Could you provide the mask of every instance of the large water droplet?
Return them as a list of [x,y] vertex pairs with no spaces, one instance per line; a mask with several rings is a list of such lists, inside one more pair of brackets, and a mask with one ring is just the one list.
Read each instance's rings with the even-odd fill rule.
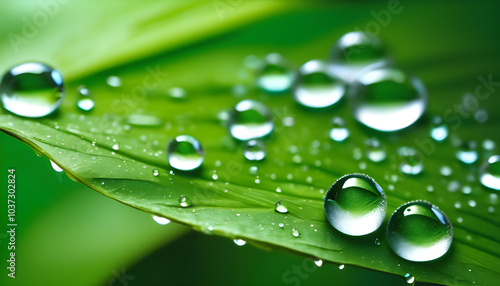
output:
[[390,247],[395,253],[406,260],[415,261],[428,261],[436,259],[444,255],[451,246],[453,234],[452,225],[444,213],[435,206],[425,201],[412,201],[401,206],[394,212],[389,220],[387,228],[387,240]]
[[350,133],[348,129],[345,126],[344,120],[341,118],[336,116],[331,119],[332,125],[333,125],[331,130],[330,131],[330,138],[335,141],[337,142],[341,142],[348,138]]
[[287,62],[281,55],[276,53],[271,54],[267,55],[259,71],[257,79],[257,86],[263,90],[272,93],[281,93],[286,91],[290,89],[292,85],[295,80],[295,73],[292,71]]
[[468,142],[464,142],[460,148],[455,154],[457,158],[458,159],[462,162],[466,164],[471,164],[477,161],[478,157],[478,154],[476,148],[476,142],[472,141],[466,141]]
[[365,33],[358,31],[345,34],[341,37],[333,47],[330,53],[329,62],[330,63],[329,70],[332,74],[342,79],[347,82],[352,82],[361,74],[372,66],[376,66],[380,67],[390,64],[391,61],[380,39],[376,37],[370,36]]
[[493,155],[485,162],[481,168],[480,179],[481,184],[486,187],[495,190],[500,191],[500,155]]
[[80,86],[77,91],[76,104],[78,108],[82,111],[86,112],[90,111],[94,108],[95,104],[94,98],[93,96],[85,86]]
[[280,213],[287,213],[288,211],[288,209],[285,203],[281,200],[280,200],[275,203],[275,210]]
[[247,160],[252,161],[260,161],[264,159],[266,154],[265,149],[265,147],[262,141],[258,140],[251,140],[246,143],[246,144],[244,148],[244,156]]
[[167,148],[167,156],[169,164],[174,168],[179,170],[188,171],[193,170],[199,167],[202,163],[204,159],[204,153],[201,145],[196,139],[191,136],[187,135],[179,135],[173,140],[169,144]]
[[230,112],[230,117],[228,121],[228,128],[231,135],[235,138],[242,141],[260,138],[265,136],[272,132],[274,126],[272,120],[272,114],[268,107],[262,103],[254,100],[243,100],[236,105]]
[[421,157],[415,148],[408,147],[401,147],[397,149],[398,155],[401,162],[400,167],[401,172],[405,174],[412,175],[416,175],[421,173],[423,169],[423,165]]
[[388,132],[395,131],[408,127],[418,120],[424,112],[427,102],[427,94],[424,85],[418,78],[409,76],[399,70],[391,68],[384,68],[370,71],[364,74],[355,81],[350,91],[350,99],[353,112],[356,119],[365,125],[376,130]]
[[344,82],[328,74],[326,64],[318,60],[313,60],[304,64],[299,71],[299,80],[294,90],[294,97],[297,102],[304,106],[314,108],[323,108],[334,105],[336,103],[344,96],[346,88]]
[[365,235],[371,233],[380,227],[384,219],[386,213],[387,203],[384,192],[376,182],[368,176],[360,174],[350,174],[342,177],[334,183],[326,194],[324,202],[325,215],[330,224],[339,231],[346,234],[356,236]]
[[1,100],[5,109],[17,115],[34,118],[46,116],[54,112],[61,104],[65,96],[64,92],[62,76],[58,71],[42,63],[27,63],[11,68],[4,76],[0,84],[0,92]]
[[432,120],[432,125],[430,133],[430,136],[435,140],[439,142],[442,141],[447,138],[448,134],[448,129],[447,125],[443,122],[442,118],[438,116],[435,116]]

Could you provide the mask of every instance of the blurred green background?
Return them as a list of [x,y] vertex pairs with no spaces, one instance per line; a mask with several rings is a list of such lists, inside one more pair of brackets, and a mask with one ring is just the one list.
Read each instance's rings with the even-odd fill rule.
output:
[[[271,52],[281,52],[298,65],[315,58],[325,59],[330,46],[343,34],[358,28],[363,30],[373,21],[372,27],[379,27],[379,35],[391,49],[399,66],[414,72],[435,89],[430,90],[429,113],[439,114],[443,107],[434,103],[432,97],[441,102],[440,89],[456,91],[457,98],[446,98],[452,105],[466,91],[475,88],[478,79],[470,74],[500,74],[500,19],[497,15],[500,5],[493,1],[474,2],[460,1],[449,4],[430,1],[399,1],[403,12],[391,15],[386,25],[377,18],[390,1],[338,1],[193,1],[176,8],[176,1],[165,1],[165,6],[151,4],[151,9],[162,8],[161,19],[152,19],[137,31],[128,30],[126,14],[133,18],[148,11],[148,2],[80,1],[55,1],[3,1],[0,5],[0,73],[15,64],[31,60],[47,62],[61,69],[65,78],[87,80],[117,73],[123,68],[144,61],[144,65],[174,59],[186,65],[173,69],[170,78],[172,84],[194,89],[210,84],[224,82],[211,74],[212,70],[231,72],[231,66],[199,66],[190,61],[190,57],[222,45],[234,47],[235,54],[230,56],[241,60],[248,54],[264,55]],[[3,261],[0,273],[0,285],[207,285],[317,285],[321,283],[337,285],[407,285],[402,277],[347,266],[340,271],[338,265],[326,264],[317,269],[309,259],[278,251],[268,252],[249,245],[239,247],[227,238],[208,236],[173,223],[163,226],[156,224],[148,214],[117,203],[53,170],[47,158],[38,156],[26,145],[2,133],[0,137],[0,166],[2,195],[0,209],[2,228],[0,233],[2,262],[6,256],[6,183],[7,169],[16,168],[17,270],[15,281],[9,278]],[[13,44],[12,32],[22,36],[24,27],[45,12],[47,24],[37,26],[36,31]],[[496,96],[484,107],[495,121],[499,101]],[[432,68],[439,65],[447,65],[449,74],[436,74]]]

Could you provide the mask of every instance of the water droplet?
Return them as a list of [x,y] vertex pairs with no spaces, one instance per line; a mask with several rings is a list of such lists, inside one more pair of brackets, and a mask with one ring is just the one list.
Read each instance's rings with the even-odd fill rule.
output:
[[247,242],[245,240],[241,239],[234,239],[233,242],[238,246],[244,246]]
[[457,158],[458,159],[462,162],[466,164],[471,164],[477,161],[478,157],[478,154],[476,150],[476,142],[472,141],[466,141],[468,142],[464,142],[462,146],[455,154]]
[[279,212],[280,213],[288,213],[288,209],[286,205],[283,201],[284,200],[280,200],[275,203],[275,211]]
[[290,68],[288,63],[281,55],[276,53],[271,54],[267,55],[259,70],[257,80],[257,86],[263,90],[270,93],[281,93],[286,91],[290,89],[292,85],[295,80],[295,74]]
[[475,200],[469,200],[468,203],[469,206],[473,208],[476,207],[477,204]]
[[64,170],[61,167],[51,160],[50,161],[51,165],[53,169],[57,172],[61,172]]
[[260,161],[264,159],[266,155],[264,143],[262,141],[258,140],[249,140],[246,144],[244,148],[244,156],[247,160],[252,161]]
[[437,116],[434,116],[432,120],[432,125],[430,133],[430,136],[435,140],[439,142],[440,142],[447,138],[448,136],[448,127],[444,123],[441,117]]
[[187,135],[179,135],[173,140],[169,144],[167,148],[167,156],[169,164],[174,168],[178,170],[187,171],[193,170],[199,167],[203,163],[204,157],[204,153],[201,145],[196,139],[191,136]]
[[349,131],[345,126],[344,120],[341,118],[336,116],[331,119],[332,127],[330,131],[330,138],[335,141],[337,142],[341,142],[345,140],[349,137],[350,132]]
[[279,223],[279,227],[282,228],[284,228],[284,223]]
[[430,185],[429,184],[426,188],[427,191],[430,192],[434,192],[434,186]]
[[375,69],[364,74],[355,81],[350,90],[350,99],[353,112],[356,119],[365,125],[375,130],[388,132],[395,131],[408,127],[418,120],[424,112],[427,102],[427,93],[423,84],[418,78],[409,76],[399,70],[391,68],[386,68],[382,69]]
[[453,234],[452,225],[444,213],[435,206],[425,201],[412,201],[401,206],[394,212],[389,220],[387,227],[387,240],[390,247],[396,254],[405,259],[411,261],[428,261],[436,259],[444,255],[451,246]]
[[319,267],[321,267],[323,265],[323,261],[320,259],[316,260],[314,260],[315,265]]
[[333,184],[326,194],[324,203],[325,215],[330,224],[336,229],[345,234],[356,236],[365,235],[371,233],[380,227],[384,219],[386,211],[387,205],[385,194],[378,184],[371,178],[365,175],[359,174],[350,174],[342,177]]
[[500,189],[500,155],[493,155],[485,162],[481,168],[480,175],[480,181],[482,185],[488,188],[499,191]]
[[55,111],[61,104],[65,96],[64,92],[62,76],[58,71],[42,63],[25,63],[12,68],[5,74],[0,84],[0,92],[1,100],[5,109],[17,115],[21,116],[34,118],[47,116]]
[[86,112],[90,111],[94,108],[95,104],[94,98],[93,96],[88,90],[85,86],[80,86],[77,91],[76,104],[78,108],[82,111]]
[[347,82],[352,82],[366,70],[374,65],[379,66],[387,65],[391,62],[381,40],[376,37],[370,36],[365,33],[359,31],[355,31],[343,35],[332,48],[329,59],[330,63],[329,69],[331,73]]
[[280,187],[277,187],[276,190],[277,193],[281,193],[282,191]]
[[449,176],[453,173],[452,169],[448,166],[445,165],[440,168],[440,174],[444,176]]
[[423,169],[423,164],[420,156],[416,149],[409,147],[401,147],[397,149],[398,156],[401,162],[400,167],[401,172],[408,175],[417,175],[421,173]]
[[256,175],[258,172],[258,167],[256,166],[251,166],[249,169],[249,174],[254,175]]
[[153,171],[153,176],[155,176],[155,177],[159,176],[159,170],[155,169]]
[[456,180],[453,180],[449,182],[447,188],[448,191],[454,193],[452,192],[456,192],[460,189],[461,185],[460,182]]
[[367,148],[366,151],[366,155],[370,161],[374,162],[380,162],[386,159],[387,155],[385,149],[376,138],[373,138],[366,141]]
[[173,87],[168,90],[168,95],[171,99],[178,100],[182,100],[187,98],[187,94],[185,90],[179,87]]
[[170,220],[166,218],[153,215],[152,217],[154,221],[161,225],[166,225],[170,223],[171,222]]
[[118,143],[116,143],[112,145],[112,149],[116,151],[120,149],[120,147]]
[[490,151],[494,149],[496,145],[495,142],[490,139],[485,139],[483,142],[482,146],[484,150],[486,150]]
[[106,79],[106,83],[110,86],[113,87],[117,87],[121,86],[122,83],[120,78],[116,76],[110,76]]
[[415,280],[414,276],[412,274],[408,273],[406,273],[404,277],[406,282],[406,283],[410,284],[414,284]]
[[291,230],[293,236],[297,238],[300,237],[300,233],[297,229],[293,228],[292,231]]
[[486,110],[482,109],[478,109],[475,113],[474,111],[474,118],[475,118],[477,122],[482,123],[486,122],[488,118],[488,112]]
[[342,270],[346,267],[344,266],[346,265],[342,264],[340,265],[339,266],[339,270]]
[[299,80],[294,89],[294,97],[297,102],[304,106],[312,108],[323,108],[331,106],[338,102],[345,95],[346,87],[344,82],[328,74],[326,65],[324,62],[317,60],[313,60],[304,64],[299,71]]
[[153,127],[160,126],[163,124],[163,121],[159,118],[155,116],[143,114],[129,114],[125,119],[126,123],[127,123],[134,126]]
[[379,238],[376,238],[374,242],[375,245],[378,246],[382,243],[380,241]]
[[183,195],[181,195],[178,199],[178,201],[181,207],[185,208],[188,207],[192,206],[193,204],[190,199]]
[[243,100],[236,105],[230,112],[230,117],[228,121],[228,128],[231,135],[235,138],[242,141],[261,138],[272,132],[274,126],[272,120],[271,121],[272,116],[271,112],[267,106],[260,102],[253,100]]

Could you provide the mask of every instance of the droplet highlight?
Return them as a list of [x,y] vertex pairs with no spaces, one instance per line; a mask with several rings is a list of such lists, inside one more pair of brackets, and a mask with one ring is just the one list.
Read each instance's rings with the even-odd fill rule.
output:
[[169,164],[174,168],[178,170],[186,171],[190,171],[200,167],[203,162],[204,158],[204,153],[201,144],[194,137],[187,135],[179,135],[173,140],[168,144],[167,151],[167,156]]

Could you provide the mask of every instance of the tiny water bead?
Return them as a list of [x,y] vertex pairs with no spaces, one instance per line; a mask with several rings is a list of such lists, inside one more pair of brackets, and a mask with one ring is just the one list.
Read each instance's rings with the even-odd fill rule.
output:
[[352,82],[365,70],[372,66],[384,66],[390,64],[391,61],[385,48],[382,42],[378,37],[370,36],[360,31],[355,31],[343,35],[332,48],[329,57],[329,69],[330,73],[342,79],[347,82]]
[[355,236],[365,235],[371,233],[380,227],[385,217],[387,205],[386,197],[383,191],[377,183],[371,178],[362,174],[350,174],[342,177],[335,182],[328,191],[325,196],[324,203],[325,215],[330,224],[339,231],[345,234]]
[[114,87],[120,87],[122,85],[121,78],[120,78],[117,76],[111,75],[113,76],[109,76],[106,80],[106,82],[109,86]]
[[350,134],[349,129],[346,128],[344,120],[340,117],[336,116],[331,119],[332,127],[330,131],[330,138],[335,141],[338,142],[342,142],[348,138]]
[[153,215],[152,217],[155,222],[161,225],[166,225],[170,223],[171,221],[169,219],[162,217]]
[[477,149],[477,145],[475,141],[468,141],[463,143],[461,147],[457,150],[455,154],[457,159],[466,164],[471,164],[477,161],[478,157]]
[[404,277],[406,282],[406,283],[410,284],[414,284],[415,280],[415,277],[410,273],[406,273]]
[[53,169],[57,172],[61,172],[64,170],[61,167],[51,160],[50,161],[51,165]]
[[488,158],[487,162],[485,162],[481,168],[480,173],[480,181],[482,185],[490,189],[500,191],[500,155],[494,155]]
[[428,202],[424,201],[412,201],[401,206],[394,212],[389,220],[387,227],[387,240],[390,247],[395,253],[406,260],[419,262],[434,260],[444,255],[451,246],[453,234],[452,225],[444,213],[435,206]]
[[296,101],[301,105],[312,108],[323,108],[334,105],[336,103],[344,96],[346,89],[344,82],[339,79],[328,74],[327,70],[327,66],[324,62],[317,60],[313,60],[304,64],[299,70],[299,74],[298,81],[294,89],[294,96]]
[[430,136],[436,141],[440,142],[447,138],[448,136],[448,129],[447,125],[443,122],[442,118],[438,116],[434,116],[432,120],[432,125],[430,133]]
[[238,246],[244,246],[247,242],[245,240],[241,239],[234,239],[233,242]]
[[415,148],[409,147],[401,147],[396,150],[399,156],[400,164],[400,171],[405,174],[410,175],[416,175],[420,174],[423,170],[423,163],[421,157]]
[[297,229],[293,228],[292,231],[291,230],[293,236],[297,238],[300,237],[300,233]]
[[258,72],[257,81],[257,86],[261,89],[267,92],[272,93],[281,93],[286,91],[290,89],[294,82],[296,77],[294,71],[290,68],[288,63],[283,56],[277,53],[273,53],[266,56]]
[[272,114],[268,107],[259,101],[251,100],[244,100],[240,102],[231,110],[228,122],[228,128],[231,135],[236,139],[243,141],[254,139],[261,138],[271,133],[274,127],[272,120]]
[[27,117],[35,118],[47,116],[55,111],[61,104],[65,96],[62,76],[58,71],[47,65],[35,62],[22,64],[12,68],[4,75],[0,84],[0,94],[2,103],[5,109],[17,115]]
[[252,161],[260,161],[264,159],[266,155],[265,147],[263,142],[259,140],[250,140],[246,142],[244,149],[244,156],[247,160]]
[[77,91],[76,104],[77,107],[82,111],[86,112],[90,111],[94,108],[95,104],[94,98],[93,96],[85,86],[80,86]]
[[178,199],[179,205],[184,208],[185,208],[189,207],[193,205],[192,201],[187,197],[183,195],[181,195]]
[[373,138],[366,141],[366,146],[367,144],[366,151],[366,155],[369,160],[376,163],[383,161],[386,159],[387,155],[385,148],[381,145],[378,139],[374,138]]
[[288,209],[285,203],[281,200],[280,200],[275,203],[275,211],[279,212],[280,213],[287,213],[288,211]]
[[155,177],[159,176],[160,173],[158,169],[154,169],[153,172],[153,176]]
[[169,164],[174,168],[178,170],[187,171],[193,170],[199,167],[203,163],[204,157],[204,153],[201,145],[196,139],[191,136],[187,135],[179,135],[173,140],[169,144],[167,148],[167,156]]
[[370,71],[362,75],[355,81],[350,90],[350,95],[351,107],[355,117],[358,121],[367,126],[378,131],[391,132],[403,129],[413,124],[421,117],[425,110],[427,103],[427,93],[423,84],[418,78],[409,76],[399,70],[392,68],[383,68]]

